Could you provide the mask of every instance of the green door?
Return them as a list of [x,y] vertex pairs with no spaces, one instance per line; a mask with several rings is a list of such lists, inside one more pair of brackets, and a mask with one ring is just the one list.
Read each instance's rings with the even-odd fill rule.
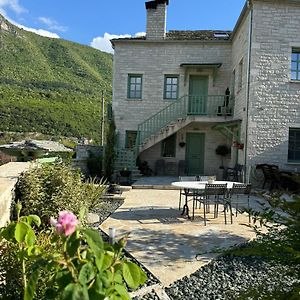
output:
[[187,133],[186,142],[186,162],[188,175],[203,175],[204,171],[204,152],[205,138],[205,134],[203,133]]
[[200,115],[204,114],[204,116],[207,112],[207,106],[208,84],[208,77],[206,76],[191,75],[189,79],[189,114]]

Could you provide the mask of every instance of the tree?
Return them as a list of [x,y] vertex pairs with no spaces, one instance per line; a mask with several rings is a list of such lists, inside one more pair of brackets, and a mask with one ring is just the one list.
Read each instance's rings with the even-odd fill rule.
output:
[[107,181],[111,181],[114,170],[115,152],[116,133],[115,132],[116,129],[114,120],[113,119],[109,121],[107,133],[106,138],[106,144],[104,154],[104,163],[103,161],[104,169],[104,177],[105,177]]

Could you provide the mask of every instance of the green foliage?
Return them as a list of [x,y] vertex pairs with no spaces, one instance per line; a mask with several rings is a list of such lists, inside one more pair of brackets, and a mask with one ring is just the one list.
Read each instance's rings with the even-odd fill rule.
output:
[[102,155],[98,154],[99,153],[94,153],[91,151],[90,150],[89,155],[87,162],[87,166],[89,171],[89,175],[94,178],[101,178],[102,176]]
[[97,185],[92,181],[88,182],[83,182],[82,177],[79,171],[72,170],[70,167],[62,163],[57,163],[53,164],[44,164],[38,167],[34,167],[21,175],[16,187],[16,199],[21,202],[23,206],[23,210],[24,214],[35,214],[39,215],[45,224],[49,222],[50,217],[54,215],[59,211],[67,210],[72,211],[78,216],[82,211],[87,212],[101,201],[100,199],[106,187],[101,183]]
[[101,109],[101,91],[105,90],[107,94],[105,99],[108,103],[111,99],[112,55],[89,47],[59,39],[52,39],[39,36],[33,33],[22,30],[10,24],[10,28],[8,31],[0,29],[0,49],[1,53],[0,70],[0,105],[1,117],[0,130],[4,131],[27,132],[39,132],[53,135],[74,136],[78,137],[83,136],[99,140],[99,127],[95,125],[100,123]]
[[[130,299],[126,286],[135,289],[146,282],[146,275],[137,265],[122,258],[122,251],[126,242],[125,237],[113,245],[104,242],[98,232],[94,229],[79,228],[70,236],[58,235],[53,232],[49,234],[48,242],[44,244],[35,239],[26,239],[33,231],[32,225],[39,226],[40,222],[39,217],[33,216],[19,217],[20,208],[19,207],[17,221],[11,223],[0,231],[0,240],[9,249],[13,249],[15,254],[13,261],[17,261],[17,270],[23,270],[18,273],[14,271],[19,283],[17,291],[7,289],[12,286],[10,282],[4,291],[0,288],[0,297],[5,298],[12,296],[15,300],[21,298],[20,291],[24,300],[39,299],[60,299],[64,300],[85,299],[116,299],[125,300]],[[1,261],[0,265],[4,271],[5,280],[7,280],[8,272],[7,266]],[[40,284],[41,276],[43,281],[42,286]]]
[[115,131],[116,129],[114,121],[115,120],[111,120],[109,123],[108,132],[107,130],[106,144],[104,156],[104,177],[108,180],[106,181],[111,181],[114,170],[115,153],[116,133]]

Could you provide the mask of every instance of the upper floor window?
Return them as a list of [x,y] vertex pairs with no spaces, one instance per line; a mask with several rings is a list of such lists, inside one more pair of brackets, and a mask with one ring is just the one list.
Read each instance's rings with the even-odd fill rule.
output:
[[178,99],[178,87],[179,79],[177,75],[165,75],[164,88],[164,99],[171,99],[173,100]]
[[243,59],[239,62],[238,69],[238,90],[239,92],[242,88],[243,80]]
[[136,74],[129,74],[128,77],[128,98],[133,99],[141,99],[142,97],[142,75]]
[[288,161],[291,162],[300,162],[300,128],[289,128],[289,132],[288,151]]
[[291,69],[291,79],[294,80],[300,80],[300,50],[299,48],[297,49],[292,49]]

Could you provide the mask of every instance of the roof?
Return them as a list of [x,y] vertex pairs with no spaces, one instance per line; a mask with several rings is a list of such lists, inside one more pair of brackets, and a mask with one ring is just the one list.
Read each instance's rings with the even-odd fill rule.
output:
[[192,30],[194,31],[188,30],[172,30],[168,32],[167,31],[166,38],[168,40],[229,40],[231,33],[231,31],[218,30]]
[[5,145],[0,145],[0,150],[3,149],[19,149],[36,150],[38,149],[50,152],[72,152],[73,150],[69,148],[68,148],[61,144],[57,142],[44,140],[34,140],[26,141],[22,140],[24,141],[10,143]]
[[[226,41],[230,39],[232,32],[233,31],[215,30],[172,30],[166,33],[166,38],[161,41],[165,41],[188,40],[194,41],[192,40],[201,41]],[[147,40],[145,36],[139,36],[137,37],[127,37],[125,38],[113,39],[111,41],[113,45],[115,43],[113,42],[122,41]]]

